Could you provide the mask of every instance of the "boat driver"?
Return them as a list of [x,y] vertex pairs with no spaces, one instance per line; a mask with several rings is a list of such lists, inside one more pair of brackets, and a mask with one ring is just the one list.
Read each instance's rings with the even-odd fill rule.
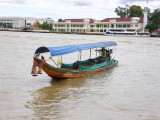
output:
[[98,50],[95,51],[100,51],[101,57],[100,55],[97,59],[98,61],[97,62],[99,63],[103,61],[104,61],[108,60],[106,58],[106,51],[105,47],[102,47],[102,49]]
[[112,49],[108,50],[106,50],[106,56],[107,60],[111,60]]

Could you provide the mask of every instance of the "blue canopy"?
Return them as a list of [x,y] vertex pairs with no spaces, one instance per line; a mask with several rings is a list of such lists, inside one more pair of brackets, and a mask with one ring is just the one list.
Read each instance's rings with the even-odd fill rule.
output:
[[92,43],[87,44],[71,45],[66,46],[50,47],[39,47],[35,52],[35,54],[41,53],[50,52],[51,56],[57,56],[66,54],[71,53],[78,51],[90,49],[95,48],[107,47],[117,45],[116,43],[112,41],[110,41],[106,42]]

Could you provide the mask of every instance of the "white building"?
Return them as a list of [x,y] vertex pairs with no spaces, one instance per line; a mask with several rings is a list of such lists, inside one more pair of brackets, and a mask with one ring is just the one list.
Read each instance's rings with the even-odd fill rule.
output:
[[62,20],[58,22],[53,22],[53,31],[56,32],[76,32],[81,33],[90,32],[90,24],[95,22],[94,21],[93,19],[64,19],[66,20]]
[[0,17],[0,28],[17,28],[26,26],[30,26],[36,24],[51,23],[53,22],[53,19],[49,18],[41,18],[27,17]]
[[68,19],[62,20],[58,22],[53,22],[53,31],[56,32],[68,32],[85,33],[103,33],[110,29],[125,29],[131,31],[142,31],[143,29],[143,18],[139,17],[130,17],[126,18],[107,18],[102,20],[86,19]]

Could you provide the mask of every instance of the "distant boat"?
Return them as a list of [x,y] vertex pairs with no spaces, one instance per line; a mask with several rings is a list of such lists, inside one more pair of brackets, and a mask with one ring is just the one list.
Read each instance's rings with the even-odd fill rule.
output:
[[[90,43],[89,44],[71,45],[67,46],[49,47],[39,47],[35,52],[32,70],[32,75],[35,76],[42,73],[41,69],[42,70],[49,76],[52,78],[79,78],[83,77],[100,72],[104,71],[104,70],[112,67],[118,64],[118,61],[113,58],[111,60],[110,56],[112,53],[112,49],[108,49],[112,46],[116,46],[117,45],[116,43],[112,41],[107,41],[109,42]],[[52,58],[52,57],[57,56],[59,56],[75,52],[85,50],[90,50],[90,54],[91,53],[91,49],[95,49],[96,48],[104,48],[106,52],[105,56],[99,56],[95,58],[90,58],[84,61],[78,60],[80,61],[76,61],[73,63],[69,64],[60,63],[63,61],[60,61],[60,60],[56,63]],[[47,53],[45,52],[50,52],[51,56],[51,58],[56,65],[58,66],[58,62],[61,64],[60,67],[56,67],[47,63],[47,62],[41,54],[42,53]],[[96,53],[99,50],[95,50]],[[69,57],[72,59],[72,56]],[[81,59],[81,54],[80,57]],[[36,69],[39,68],[38,70]],[[108,54],[107,52],[108,50]]]
[[110,29],[104,33],[106,34],[104,35],[116,35],[114,36],[120,35],[133,36],[140,36],[145,35],[149,36],[149,32],[140,32],[132,31],[128,31],[125,29]]

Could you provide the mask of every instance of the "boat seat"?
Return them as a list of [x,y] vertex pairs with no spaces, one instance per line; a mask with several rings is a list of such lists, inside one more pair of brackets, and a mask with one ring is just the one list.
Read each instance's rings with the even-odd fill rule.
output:
[[79,62],[74,62],[72,68],[75,69],[79,69]]

